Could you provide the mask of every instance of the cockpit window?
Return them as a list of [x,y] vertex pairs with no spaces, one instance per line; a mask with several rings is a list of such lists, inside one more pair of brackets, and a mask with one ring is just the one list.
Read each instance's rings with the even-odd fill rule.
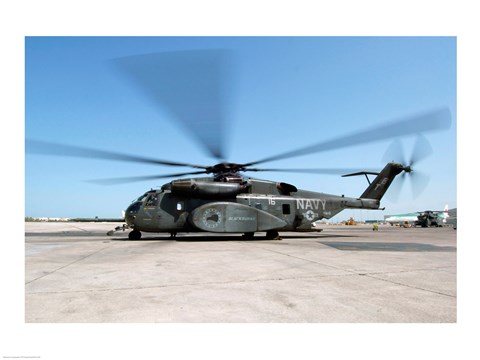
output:
[[136,201],[141,202],[143,202],[149,194],[148,192],[144,194],[139,197]]
[[132,202],[141,202],[143,203],[148,197],[152,195],[157,196],[155,190],[151,190],[149,191],[148,191],[139,197],[135,200]]
[[157,194],[150,194],[147,199],[145,205],[146,206],[156,206],[158,203],[158,198]]

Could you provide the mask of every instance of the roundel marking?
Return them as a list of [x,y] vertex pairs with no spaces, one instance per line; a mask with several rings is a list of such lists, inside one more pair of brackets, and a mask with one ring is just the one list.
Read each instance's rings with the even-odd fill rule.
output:
[[313,211],[311,210],[309,210],[304,214],[307,220],[312,221],[315,217],[315,215]]
[[222,215],[220,211],[218,209],[214,208],[209,208],[204,211],[202,218],[202,221],[204,225],[208,228],[215,228],[221,223],[222,219]]

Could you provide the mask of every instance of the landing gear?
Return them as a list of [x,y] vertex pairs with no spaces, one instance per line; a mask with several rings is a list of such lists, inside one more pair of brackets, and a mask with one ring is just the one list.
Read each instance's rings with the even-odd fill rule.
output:
[[141,232],[137,230],[132,230],[129,234],[128,236],[129,240],[139,240],[141,237]]
[[274,230],[268,230],[266,233],[266,238],[269,240],[282,240],[281,236],[279,235],[278,231]]
[[177,234],[177,232],[175,231],[171,232],[170,233],[170,238],[176,238]]

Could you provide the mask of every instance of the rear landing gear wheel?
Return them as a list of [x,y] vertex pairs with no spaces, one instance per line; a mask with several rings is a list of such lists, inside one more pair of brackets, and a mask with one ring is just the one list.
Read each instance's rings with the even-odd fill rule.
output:
[[266,238],[269,240],[282,240],[281,236],[279,235],[278,231],[274,230],[268,230],[266,233]]
[[141,232],[137,230],[132,230],[129,234],[128,236],[129,240],[139,240],[141,237]]

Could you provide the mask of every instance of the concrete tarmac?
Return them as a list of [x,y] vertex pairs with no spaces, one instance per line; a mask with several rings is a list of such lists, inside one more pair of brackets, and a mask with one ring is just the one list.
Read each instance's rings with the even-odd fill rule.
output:
[[25,322],[31,323],[313,323],[455,323],[457,314],[456,245],[456,231],[451,228],[403,228],[380,225],[378,233],[369,225],[344,226],[340,225],[321,225],[321,233],[281,233],[283,240],[266,240],[263,233],[256,233],[255,240],[244,240],[238,235],[224,235],[205,233],[187,234],[180,233],[172,240],[168,234],[144,234],[140,241],[128,241],[128,231],[105,235],[119,223],[29,223],[25,223]]

